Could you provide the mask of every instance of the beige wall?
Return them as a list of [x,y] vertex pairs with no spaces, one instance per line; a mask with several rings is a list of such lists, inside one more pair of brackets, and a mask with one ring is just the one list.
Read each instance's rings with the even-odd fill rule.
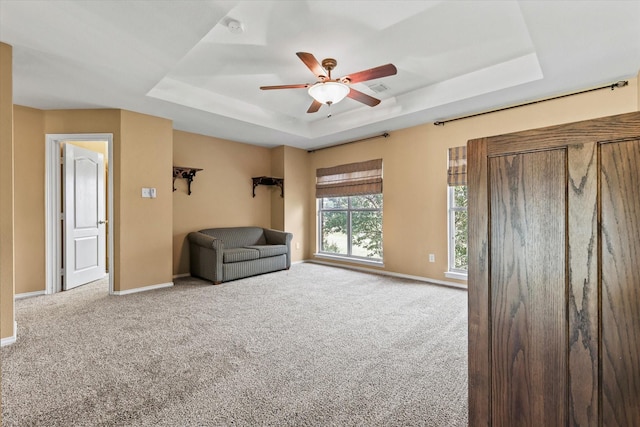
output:
[[[298,261],[309,258],[308,241],[308,225],[306,221],[308,214],[309,155],[306,151],[283,146],[270,149],[174,130],[174,165],[179,166],[190,166],[204,169],[195,176],[190,197],[186,192],[186,183],[180,179],[176,180],[177,190],[174,194],[174,275],[188,274],[189,268],[187,234],[191,231],[211,227],[254,225],[293,232],[292,261]],[[256,176],[284,177],[285,193],[284,200],[280,195],[280,188],[260,185],[255,189],[256,197],[252,197],[252,179]]]
[[[16,191],[21,212],[20,220],[16,226],[16,242],[20,242],[16,254],[16,293],[45,290],[44,182],[45,134],[86,133],[113,133],[113,150],[114,164],[110,165],[114,181],[114,258],[111,262],[114,276],[114,290],[118,291],[171,282],[172,223],[171,169],[172,159],[172,121],[122,110],[59,110],[43,111],[15,106],[15,124],[18,147],[16,163],[16,177],[27,177],[16,182]],[[142,187],[157,187],[158,195],[157,199],[141,199],[140,192]]]
[[[114,283],[119,283],[119,291],[142,287],[172,282],[172,232],[173,214],[172,175],[172,148],[173,130],[171,121],[147,115],[122,110],[121,131],[121,140],[112,165],[118,182],[114,185],[116,194],[114,214],[116,222],[115,236],[119,237],[115,247]],[[140,197],[142,187],[156,187],[157,197],[153,199]]]
[[44,112],[40,110],[18,106],[14,106],[15,169],[16,189],[15,202],[16,212],[21,213],[15,217],[16,276],[15,289],[16,294],[40,291],[45,291],[45,187],[45,147]]
[[177,179],[175,183],[177,190],[173,194],[173,271],[175,275],[189,273],[189,268],[187,234],[192,231],[212,227],[243,226],[248,225],[264,227],[271,227],[271,187],[260,186],[256,188],[256,197],[252,198],[252,176],[271,176],[271,149],[174,130],[173,157],[173,165],[202,168],[197,174],[192,184],[192,194],[187,196],[187,187],[185,179]]
[[15,279],[14,214],[14,161],[12,75],[12,47],[0,42],[0,337],[5,338],[12,337],[14,333],[14,287]]
[[309,174],[311,161],[311,156],[307,151],[291,147],[283,147],[285,188],[284,211],[284,230],[293,233],[292,246],[292,262],[309,259],[311,253],[309,235],[310,224],[308,220],[311,203],[315,200],[313,194],[308,191],[310,185],[315,184],[314,177]]
[[[281,194],[281,189],[275,186],[270,188],[271,198],[271,229],[284,230],[285,219],[284,214],[285,201]],[[285,173],[284,154],[284,145],[271,149],[271,169],[270,176],[280,178],[284,178]],[[285,179],[285,185],[288,183]]]
[[[389,138],[382,138],[318,151],[311,154],[310,177],[308,192],[313,193],[313,181],[312,176],[317,168],[378,158],[383,158],[384,188],[383,229],[384,270],[404,274],[452,282],[456,280],[446,278],[444,273],[447,269],[447,188],[446,182],[447,152],[448,147],[465,145],[469,139],[635,111],[638,109],[638,79],[629,79],[630,86],[612,91],[603,90],[449,123],[442,126],[427,124],[392,132]],[[315,199],[309,202],[307,220],[310,225],[308,229],[311,252],[316,250],[316,228]],[[436,263],[428,263],[428,253],[436,254]]]

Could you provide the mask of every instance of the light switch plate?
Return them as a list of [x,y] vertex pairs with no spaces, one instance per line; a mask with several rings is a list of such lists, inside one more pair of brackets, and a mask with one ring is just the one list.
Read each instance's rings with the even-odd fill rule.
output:
[[144,198],[156,198],[156,189],[154,188],[142,188],[141,193],[141,197]]

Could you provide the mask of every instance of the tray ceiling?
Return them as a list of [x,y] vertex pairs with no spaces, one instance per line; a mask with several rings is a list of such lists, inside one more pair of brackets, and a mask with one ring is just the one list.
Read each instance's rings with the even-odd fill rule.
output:
[[[16,104],[45,109],[92,108],[121,108],[172,119],[176,129],[265,146],[289,145],[309,150],[383,132],[592,87],[636,75],[640,68],[640,1],[295,1],[0,1],[0,40],[14,47],[14,100]],[[313,53],[319,61],[330,56],[338,61],[333,78],[392,62],[398,69],[397,75],[352,85],[358,90],[383,101],[372,108],[348,98],[330,108],[323,106],[317,114],[305,113],[312,100],[305,89],[261,91],[259,86],[315,82],[315,78],[294,53],[300,51]],[[232,20],[242,23],[243,32],[232,33],[227,24]]]

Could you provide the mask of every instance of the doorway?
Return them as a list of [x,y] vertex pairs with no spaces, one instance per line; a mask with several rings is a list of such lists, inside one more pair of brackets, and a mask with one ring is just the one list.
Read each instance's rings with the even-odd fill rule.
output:
[[62,202],[63,186],[63,166],[61,160],[61,153],[65,144],[83,146],[101,152],[100,146],[106,146],[106,168],[107,217],[106,230],[106,251],[108,262],[109,295],[113,293],[113,198],[113,134],[47,134],[45,140],[46,147],[45,172],[45,201],[46,219],[45,223],[46,239],[46,283],[45,294],[52,294],[62,291],[64,282],[65,266],[63,219],[62,213],[64,210]]

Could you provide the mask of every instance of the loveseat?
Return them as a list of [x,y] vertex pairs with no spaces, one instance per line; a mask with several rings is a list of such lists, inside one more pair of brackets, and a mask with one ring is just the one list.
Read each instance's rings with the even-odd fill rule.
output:
[[230,227],[226,228],[211,228],[189,233],[188,237],[190,253],[190,275],[208,280],[216,284],[241,278],[291,268],[291,242],[293,235],[287,232],[258,227]]

